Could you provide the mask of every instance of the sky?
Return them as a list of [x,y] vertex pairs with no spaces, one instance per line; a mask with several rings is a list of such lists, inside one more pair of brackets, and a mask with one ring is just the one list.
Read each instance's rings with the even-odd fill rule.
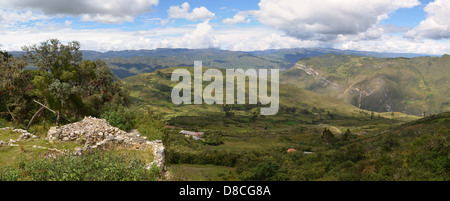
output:
[[351,50],[401,53],[416,53],[441,55],[450,53],[450,0],[76,0],[0,0],[0,50],[19,51],[25,45],[38,44],[49,39],[56,38],[63,42],[80,41],[82,50],[110,51],[167,48],[188,48],[192,49],[213,48],[236,51],[248,51],[289,48],[305,48],[318,47]]

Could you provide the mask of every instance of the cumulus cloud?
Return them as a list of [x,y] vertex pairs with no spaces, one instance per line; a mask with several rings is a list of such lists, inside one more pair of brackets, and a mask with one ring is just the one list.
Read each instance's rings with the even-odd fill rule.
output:
[[219,41],[216,40],[212,33],[213,30],[211,25],[209,24],[209,20],[199,23],[196,27],[196,29],[191,32],[186,33],[181,37],[169,38],[163,39],[158,42],[158,46],[162,47],[177,48],[188,48],[192,49],[209,48],[217,48],[219,45]]
[[118,29],[73,29],[69,27],[55,24],[44,27],[31,27],[18,30],[5,30],[0,38],[0,43],[5,45],[1,48],[10,51],[20,50],[25,45],[33,45],[51,38],[57,38],[63,42],[78,41],[81,43],[81,48],[87,50],[105,51],[124,50],[152,49],[159,48],[189,48],[193,49],[200,48],[208,48],[219,47],[219,43],[214,36],[214,31],[208,20],[193,27],[188,26],[178,27],[168,27],[160,28],[144,31],[125,31]]
[[251,14],[254,14],[254,11],[240,11],[232,18],[227,18],[222,21],[223,23],[228,24],[246,23],[250,23],[252,21],[247,17]]
[[207,8],[203,7],[195,8],[190,12],[190,6],[188,2],[184,2],[181,6],[170,6],[170,7],[167,12],[169,16],[168,19],[173,19],[177,18],[182,19],[186,19],[192,21],[202,20],[207,20],[212,19],[215,15],[214,13],[210,12]]
[[11,9],[0,9],[0,31],[10,29],[19,29],[30,25],[22,24],[23,23],[34,21],[45,20],[49,19],[49,17],[41,13],[39,13],[33,12],[29,10],[19,11]]
[[420,39],[424,38],[433,39],[441,39],[450,38],[450,3],[446,0],[436,0],[428,4],[424,9],[427,13],[426,19],[421,22],[418,26],[404,34],[408,38]]
[[239,27],[235,28],[231,27],[213,27],[207,20],[193,27],[189,26],[173,27],[162,27],[154,29],[142,31],[126,31],[118,29],[73,29],[70,27],[53,27],[49,26],[38,28],[35,27],[17,30],[9,30],[2,32],[2,37],[0,37],[0,44],[3,44],[2,49],[7,51],[20,50],[23,45],[33,45],[51,38],[57,38],[65,43],[76,40],[80,42],[82,49],[91,50],[102,51],[151,49],[160,48],[218,48],[237,51],[247,51],[288,48],[327,47],[331,48],[366,51],[408,53],[443,54],[450,52],[450,47],[449,43],[433,40],[425,39],[420,42],[412,41],[404,38],[400,35],[390,35],[384,34],[381,38],[374,40],[367,40],[353,41],[349,39],[342,38],[341,42],[337,43],[332,43],[314,40],[302,40],[298,38],[287,35],[282,31],[267,27]]
[[126,15],[124,16],[117,16],[109,14],[84,14],[79,17],[81,17],[81,21],[93,21],[108,24],[120,23],[125,21],[130,22],[134,21],[134,17]]
[[62,15],[81,16],[82,20],[91,21],[95,21],[103,23],[120,23],[126,21],[132,21],[134,16],[149,12],[151,11],[151,7],[158,5],[158,0],[80,0],[76,1],[68,0],[16,0],[12,1],[8,0],[0,0],[0,6],[8,8],[23,10],[37,10],[42,12],[47,15]]
[[380,52],[405,53],[411,53],[430,54],[437,55],[448,54],[450,51],[450,47],[449,43],[444,43],[434,40],[426,39],[420,42],[417,42],[406,39],[402,36],[398,35],[384,35],[379,39],[375,40],[357,41],[347,41],[339,44],[335,44],[334,48],[338,49],[349,50],[369,51]]
[[370,38],[379,38],[381,36],[374,26],[382,20],[387,18],[389,14],[400,8],[410,8],[421,4],[416,0],[374,0],[370,1],[362,0],[349,0],[345,1],[337,0],[307,1],[299,2],[295,0],[261,0],[259,4],[260,9],[256,13],[258,20],[262,23],[286,32],[287,34],[301,39],[325,41],[331,41],[335,40],[341,35],[357,35],[369,31],[366,35]]
[[36,20],[49,19],[49,17],[44,15],[45,14],[33,12],[29,10],[19,11],[11,9],[0,9],[0,19],[3,19],[4,21],[15,22],[26,22]]

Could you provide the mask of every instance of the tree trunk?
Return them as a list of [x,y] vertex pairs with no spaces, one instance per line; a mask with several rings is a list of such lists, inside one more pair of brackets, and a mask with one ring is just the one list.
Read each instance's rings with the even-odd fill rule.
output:
[[45,131],[46,128],[46,124],[45,113],[45,109],[43,112],[44,121],[43,119],[43,125]]
[[57,115],[57,123],[58,125],[56,126],[59,126],[59,122],[60,116],[61,116],[67,120],[69,122],[71,122],[71,120],[70,120],[66,117],[64,115],[60,115],[60,110],[57,111],[59,112],[56,112],[49,108],[43,104],[35,100],[32,100],[36,103],[40,105],[53,113]]
[[26,128],[27,131],[31,125],[35,119],[35,118],[39,116],[40,112],[45,108],[43,107],[41,107],[32,117]]
[[56,126],[59,127],[60,117],[60,110],[58,110],[57,113]]
[[15,122],[16,121],[14,116],[7,105],[6,106],[7,110],[10,115],[11,116],[13,121]]

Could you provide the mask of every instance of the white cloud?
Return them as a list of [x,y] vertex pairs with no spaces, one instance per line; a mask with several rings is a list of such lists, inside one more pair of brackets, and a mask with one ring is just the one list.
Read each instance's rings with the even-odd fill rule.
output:
[[213,47],[217,48],[219,45],[219,41],[216,40],[212,33],[212,27],[209,23],[209,20],[203,21],[205,22],[199,23],[196,27],[196,29],[189,33],[184,34],[182,37],[176,37],[163,39],[158,42],[158,47],[179,48],[188,48],[192,49],[209,48],[213,48]]
[[132,21],[134,16],[146,13],[152,11],[151,7],[158,5],[158,0],[80,0],[76,1],[70,0],[16,0],[12,1],[8,0],[0,0],[0,6],[7,8],[21,10],[36,10],[42,12],[47,15],[62,15],[81,16],[83,20],[90,21],[95,21],[103,23],[121,23],[125,21]]
[[370,1],[362,0],[346,0],[348,1],[336,0],[306,1],[286,0],[262,0],[259,4],[260,9],[256,14],[258,20],[262,23],[286,32],[289,35],[302,39],[326,41],[331,41],[336,40],[339,35],[356,35],[370,30],[369,37],[380,37],[381,35],[375,33],[373,28],[382,20],[387,18],[389,14],[400,8],[410,8],[421,4],[416,0],[374,0]]
[[69,20],[66,20],[65,23],[66,26],[71,26],[73,22]]
[[170,7],[167,12],[168,12],[169,18],[174,19],[174,18],[185,19],[192,21],[202,20],[207,20],[212,19],[215,15],[214,13],[210,12],[207,8],[203,7],[195,8],[190,13],[190,6],[188,2],[184,2],[181,6],[170,6]]
[[9,23],[18,22],[27,22],[35,20],[49,19],[49,17],[41,13],[33,12],[30,10],[24,10],[20,11],[11,9],[0,9],[0,19],[3,19],[3,22],[11,22]]
[[250,23],[252,21],[247,17],[251,14],[254,14],[254,11],[240,11],[242,12],[238,12],[233,18],[227,18],[222,21],[223,23],[228,24],[246,23]]
[[420,42],[417,42],[406,39],[402,36],[398,35],[383,35],[380,39],[374,40],[359,41],[357,42],[353,41],[349,41],[343,42],[334,46],[335,49],[351,50],[368,51],[381,52],[404,53],[411,53],[430,54],[437,55],[448,54],[450,51],[450,42],[440,42],[433,40],[424,40]]
[[160,48],[188,48],[192,49],[201,48],[218,48],[236,51],[247,51],[273,49],[290,48],[327,47],[341,49],[384,52],[411,53],[440,54],[445,54],[450,52],[450,42],[430,40],[426,39],[420,42],[412,41],[404,38],[400,35],[388,35],[384,34],[381,38],[373,40],[368,40],[352,41],[352,38],[343,38],[348,36],[340,36],[339,42],[333,43],[314,40],[303,40],[287,35],[281,31],[272,28],[260,26],[239,27],[237,28],[227,26],[225,27],[211,25],[209,21],[205,21],[194,26],[166,27],[161,27],[149,30],[133,31],[125,31],[117,29],[74,29],[68,26],[53,24],[52,26],[46,25],[16,30],[10,30],[2,31],[0,39],[1,49],[9,51],[20,50],[23,45],[33,45],[51,38],[57,38],[64,42],[74,41],[80,41],[82,49],[102,51],[151,49]]
[[214,37],[212,28],[208,20],[193,27],[173,27],[157,28],[145,31],[125,31],[117,29],[75,29],[63,25],[56,25],[41,27],[34,27],[17,30],[6,30],[1,33],[0,44],[3,44],[2,50],[12,51],[19,50],[25,45],[32,45],[53,38],[57,38],[63,42],[76,41],[80,41],[82,49],[102,51],[121,50],[151,49],[160,48],[190,48],[194,49],[199,48],[219,47],[219,43]]
[[107,24],[111,24],[125,22],[123,21],[132,22],[134,19],[134,17],[126,15],[124,16],[116,16],[108,14],[85,14],[81,15],[81,21],[93,21],[102,23]]
[[47,20],[51,18],[41,13],[31,12],[33,11],[27,10],[19,11],[11,9],[0,9],[0,32],[6,30],[13,30],[20,29],[27,26],[31,26],[22,23],[33,21]]
[[424,9],[428,14],[426,19],[422,21],[419,25],[410,31],[405,33],[405,37],[417,39],[427,38],[430,39],[439,39],[450,38],[450,4],[448,0],[436,0],[428,4]]
[[[245,23],[255,19],[268,26],[255,25],[241,26],[224,25],[211,23],[215,14],[203,7],[191,9],[187,2],[181,5],[169,8],[168,12],[169,16],[167,20],[179,18],[195,21],[202,21],[195,25],[167,26],[158,27],[146,30],[129,31],[118,29],[92,28],[86,29],[72,29],[72,19],[65,21],[51,21],[51,15],[65,15],[79,16],[81,20],[108,23],[132,21],[138,12],[129,12],[128,8],[119,8],[113,3],[122,1],[110,1],[112,5],[104,4],[101,9],[87,8],[82,12],[75,9],[71,11],[54,9],[50,12],[44,9],[47,1],[38,6],[30,3],[28,7],[8,2],[9,7],[0,8],[0,43],[5,50],[21,50],[21,46],[36,44],[51,38],[57,38],[65,42],[76,40],[81,42],[82,49],[102,51],[166,48],[218,48],[237,51],[246,51],[288,48],[323,47],[367,51],[441,54],[450,53],[450,43],[445,41],[436,41],[427,39],[424,35],[419,35],[425,39],[414,41],[406,39],[399,35],[394,35],[386,33],[404,33],[409,28],[392,25],[381,25],[380,21],[387,18],[389,14],[402,7],[411,7],[417,4],[416,0],[393,1],[381,0],[374,0],[370,2],[353,0],[341,1],[326,0],[320,1],[303,1],[303,7],[298,1],[288,0],[261,0],[259,11],[240,11],[232,18],[227,18],[221,22],[228,24]],[[140,20],[150,23],[155,23],[162,20],[151,16]],[[145,5],[146,0],[139,1],[135,0],[139,5]],[[119,12],[107,12],[101,10],[124,10]],[[6,5],[4,0],[0,0],[0,6]],[[431,8],[429,13],[439,13]],[[139,12],[147,12],[151,6]],[[440,17],[441,20],[450,18]],[[67,6],[73,5],[70,1]],[[419,32],[417,27],[417,34],[425,32]]]
[[220,47],[223,49],[235,51],[250,51],[272,49],[292,48],[309,47],[313,47],[318,46],[321,42],[313,41],[303,41],[299,39],[286,35],[280,31],[269,28],[263,27],[244,27],[246,28],[232,29],[215,30],[215,37],[217,41],[220,41]]

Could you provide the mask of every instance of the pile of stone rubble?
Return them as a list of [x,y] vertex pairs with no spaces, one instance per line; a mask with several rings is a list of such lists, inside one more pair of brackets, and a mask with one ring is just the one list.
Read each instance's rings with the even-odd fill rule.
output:
[[155,164],[162,170],[165,170],[164,159],[165,161],[164,146],[161,140],[149,141],[144,137],[143,137],[135,130],[129,133],[126,132],[112,126],[105,120],[91,117],[86,117],[81,121],[59,127],[51,127],[46,138],[51,142],[73,141],[84,146],[75,148],[74,153],[76,155],[80,155],[85,151],[91,149],[104,149],[108,150],[125,149],[148,151],[153,151],[154,156],[154,160],[148,167]]
[[21,135],[15,140],[14,140],[11,139],[7,142],[0,141],[0,146],[18,146],[17,144],[13,144],[19,141],[34,139],[39,138],[35,135],[30,133],[26,130],[20,129],[16,129],[8,127],[4,128],[0,128],[0,130],[10,130],[10,131],[19,133]]
[[[101,119],[90,117],[86,117],[81,121],[59,127],[51,127],[46,138],[52,143],[57,142],[72,141],[84,146],[82,147],[76,147],[73,152],[73,154],[80,156],[84,151],[92,149],[97,149],[116,150],[120,149],[133,150],[152,151],[154,157],[153,162],[147,165],[148,169],[155,163],[161,170],[165,170],[165,148],[161,140],[148,141],[146,137],[142,137],[136,129],[128,133],[110,125],[105,119]],[[11,130],[9,131],[20,133],[20,136],[15,140],[11,139],[7,142],[0,141],[0,146],[19,146],[17,142],[24,140],[29,140],[39,138],[25,130],[6,127],[7,128],[0,128],[0,130]],[[66,154],[68,150],[63,151],[37,146],[32,146],[35,148],[40,148],[55,152],[54,156],[59,155]]]

